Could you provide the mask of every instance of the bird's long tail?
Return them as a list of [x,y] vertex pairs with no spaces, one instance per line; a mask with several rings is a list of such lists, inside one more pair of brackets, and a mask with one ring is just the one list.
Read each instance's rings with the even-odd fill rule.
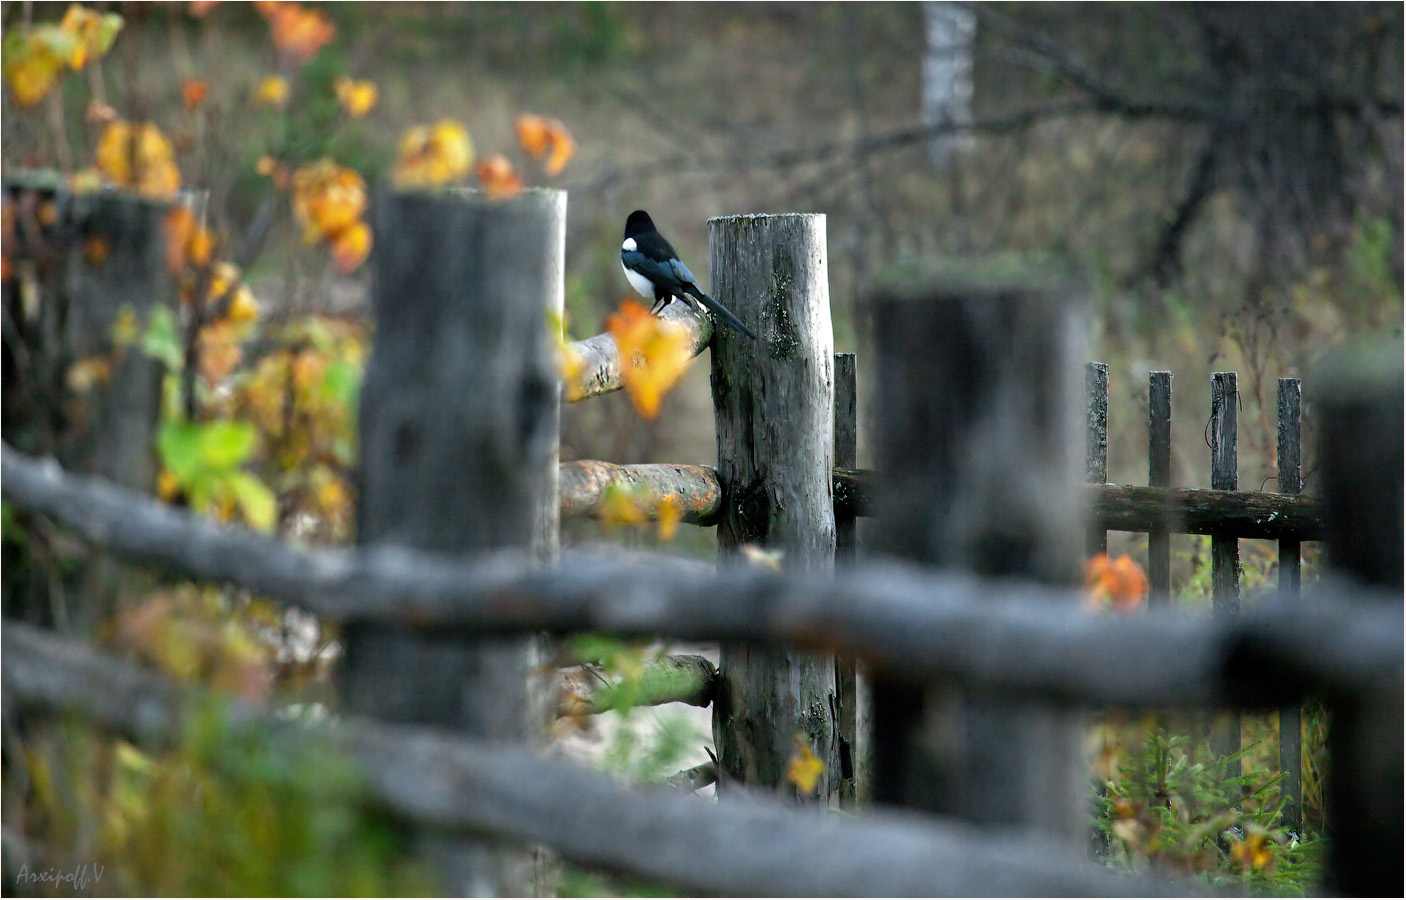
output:
[[758,339],[757,335],[751,330],[736,316],[728,310],[721,304],[699,289],[688,284],[687,289],[690,294],[709,309],[727,324],[735,330],[754,340]]

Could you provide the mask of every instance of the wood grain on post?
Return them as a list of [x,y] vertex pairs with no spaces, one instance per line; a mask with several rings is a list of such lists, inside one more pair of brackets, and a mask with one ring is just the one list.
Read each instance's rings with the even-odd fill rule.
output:
[[[1277,488],[1280,493],[1298,495],[1302,490],[1301,467],[1301,380],[1296,378],[1280,378],[1278,382],[1277,451]],[[1301,708],[1296,704],[1281,707],[1278,714],[1279,726],[1279,762],[1281,773],[1281,793],[1284,803],[1280,821],[1282,826],[1296,834],[1302,832],[1302,753]],[[1279,587],[1282,594],[1298,597],[1300,589],[1301,543],[1297,540],[1282,539],[1278,542]]]
[[[1212,373],[1211,384],[1211,413],[1209,425],[1212,490],[1238,490],[1238,398],[1235,372]],[[1212,536],[1211,549],[1212,599],[1214,615],[1236,615],[1239,611],[1239,559],[1238,536],[1232,533]],[[1232,710],[1219,719],[1211,734],[1211,748],[1217,757],[1223,759],[1238,753],[1241,748],[1240,713]],[[1228,779],[1240,777],[1242,767],[1239,758],[1225,761],[1223,776]]]
[[[1107,363],[1089,362],[1085,364],[1086,436],[1086,480],[1093,484],[1105,484],[1108,480],[1108,458],[1107,429],[1109,380]],[[1107,531],[1096,523],[1088,527],[1086,546],[1086,555],[1091,556],[1107,552]]]
[[[838,726],[840,735],[841,806],[852,807],[868,801],[868,680],[854,656],[837,659]],[[857,401],[856,358],[854,353],[836,353],[835,358],[834,441],[835,467],[852,470],[857,466]],[[841,566],[856,560],[857,542],[855,511],[836,503],[836,562]]]
[[[873,299],[876,381],[886,387],[878,396],[876,472],[881,473],[874,545],[879,551],[937,566],[963,568],[985,576],[1016,576],[1064,584],[1077,582],[1081,529],[1077,490],[1082,477],[1079,443],[1084,292],[1067,272],[998,260],[985,264],[917,268],[894,273]],[[875,670],[873,692],[873,794],[875,802],[912,806],[981,823],[1032,826],[1074,846],[1083,839],[1087,807],[1077,716],[1014,701],[991,701],[945,689],[939,696]]]
[[[1319,374],[1319,463],[1328,529],[1328,557],[1332,574],[1363,585],[1386,589],[1387,602],[1401,603],[1403,580],[1403,388],[1402,345],[1399,339],[1331,360]],[[1345,896],[1396,896],[1403,884],[1403,681],[1398,674],[1372,695],[1340,698],[1329,707],[1327,802],[1330,843],[1327,891]]]
[[[725,328],[715,333],[712,355],[712,388],[717,429],[718,471],[726,499],[718,533],[720,567],[737,563],[744,544],[783,552],[782,565],[790,570],[832,570],[836,535],[832,496],[834,372],[824,215],[735,216],[710,219],[712,295],[758,333],[756,342]],[[787,764],[802,740],[825,766],[816,789],[821,806],[837,804],[841,770],[835,710],[836,673],[835,658],[726,642],[721,648],[719,697],[714,705],[714,734],[719,763],[718,791],[725,794],[730,781],[793,792],[786,780]]]
[[[532,191],[499,203],[471,193],[385,192],[377,199],[373,294],[376,335],[361,394],[358,543],[391,544],[448,555],[498,548],[534,547],[545,556],[555,510],[559,381],[548,321],[563,309],[565,194],[557,191]],[[528,744],[544,725],[546,712],[527,687],[534,654],[532,640],[499,637],[470,643],[382,627],[348,627],[339,687],[349,712],[389,721],[441,726],[484,738]],[[444,869],[450,894],[524,894],[531,884],[525,856],[425,835],[421,845]]]
[[[1149,372],[1148,464],[1149,487],[1171,488],[1171,393],[1172,373],[1168,371]],[[1170,565],[1170,532],[1164,528],[1155,528],[1148,533],[1148,553],[1149,608],[1161,608],[1170,604],[1171,590]]]

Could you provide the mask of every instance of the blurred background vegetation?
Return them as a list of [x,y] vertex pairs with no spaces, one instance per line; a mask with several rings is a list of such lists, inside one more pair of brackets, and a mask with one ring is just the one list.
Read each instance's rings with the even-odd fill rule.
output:
[[[952,155],[935,165],[921,119],[923,59],[928,49],[922,3],[762,4],[331,4],[320,8],[336,32],[305,64],[280,63],[265,16],[248,4],[101,3],[125,22],[110,51],[30,107],[4,92],[0,152],[6,172],[46,166],[72,172],[92,164],[105,124],[93,101],[169,134],[185,185],[209,192],[208,221],[248,263],[244,274],[262,311],[236,368],[210,379],[199,417],[251,422],[260,434],[234,462],[256,470],[278,501],[275,531],[339,542],[349,539],[356,377],[367,348],[368,266],[343,274],[322,248],[309,248],[263,158],[294,166],[330,156],[375,188],[390,178],[405,129],[449,118],[465,124],[480,157],[502,152],[527,181],[568,190],[567,323],[573,338],[595,334],[629,289],[617,261],[624,216],[645,207],[707,284],[707,217],[752,212],[825,212],[836,349],[858,351],[861,396],[882,388],[866,381],[866,291],[887,266],[908,256],[1055,253],[1075,258],[1089,274],[1096,306],[1093,358],[1110,363],[1110,481],[1145,484],[1147,371],[1166,368],[1174,374],[1173,483],[1209,486],[1209,452],[1203,445],[1212,371],[1240,372],[1240,487],[1255,490],[1275,473],[1275,378],[1310,375],[1317,356],[1367,337],[1402,334],[1402,7],[1398,4],[975,4],[971,129]],[[315,624],[281,619],[257,601],[182,588],[154,596],[117,626],[148,660],[194,677],[227,670],[247,694],[323,681],[328,641]],[[712,464],[715,454],[706,360],[699,360],[653,422],[639,418],[621,393],[563,409],[563,458]],[[554,177],[517,145],[513,122],[524,111],[560,119],[575,139],[576,156]],[[256,881],[271,893],[424,889],[419,872],[314,882]],[[67,4],[0,3],[6,37],[65,15]],[[64,542],[34,523],[17,530],[6,513],[5,548],[63,556]],[[1200,597],[1205,547],[1174,537],[1178,590]],[[342,77],[372,81],[380,97],[366,116],[350,117],[336,95]],[[1305,489],[1313,491],[1314,383],[1304,381]],[[235,637],[183,612],[196,607],[242,613]],[[281,107],[255,100],[263,79],[281,70],[292,93]],[[706,558],[713,532],[684,526],[673,547]],[[156,777],[121,754],[104,763],[107,781]],[[42,774],[65,733],[59,728],[24,751]],[[193,738],[183,778],[206,778],[210,743]],[[567,523],[567,540],[623,539],[590,523]],[[294,807],[287,829],[337,829],[312,813]],[[173,662],[162,654],[194,642],[208,657]],[[106,841],[128,840],[131,828],[117,807]],[[1271,554],[1250,550],[1246,568],[1272,573]],[[147,827],[180,837],[158,810],[145,812]],[[1138,746],[1167,758],[1169,736]],[[626,542],[654,544],[653,534],[625,531]],[[168,772],[157,791],[188,790]],[[176,880],[170,891],[198,890],[208,882]],[[75,738],[61,753],[97,751]],[[193,106],[186,84],[207,85]],[[316,790],[345,792],[335,777]],[[248,676],[251,660],[273,672]]]

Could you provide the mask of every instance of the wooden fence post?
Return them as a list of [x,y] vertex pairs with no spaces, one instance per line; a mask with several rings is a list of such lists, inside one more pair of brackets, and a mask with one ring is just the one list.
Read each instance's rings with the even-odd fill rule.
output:
[[[1107,431],[1109,375],[1107,363],[1087,362],[1085,366],[1086,434],[1086,481],[1095,484],[1107,483],[1108,456]],[[1107,552],[1107,531],[1095,524],[1088,527],[1085,555],[1090,556]]]
[[[840,737],[841,804],[848,809],[868,801],[868,680],[854,656],[837,659],[838,728]],[[857,468],[857,401],[856,358],[854,353],[836,353],[835,358],[834,443],[836,468]],[[854,562],[857,552],[856,517],[852,511],[836,511],[836,563],[842,565]]]
[[[1403,586],[1403,387],[1402,346],[1400,340],[1334,360],[1322,374],[1319,410],[1319,462],[1328,536],[1328,556],[1333,574],[1391,590],[1399,603]],[[1400,672],[1373,696],[1337,699],[1330,707],[1328,755],[1331,762],[1326,790],[1330,843],[1327,891],[1345,896],[1396,896],[1403,884],[1403,702]]]
[[[1301,491],[1301,380],[1296,378],[1279,378],[1278,383],[1277,450],[1277,487],[1279,492],[1298,495]],[[1284,800],[1281,825],[1295,834],[1302,832],[1302,743],[1300,706],[1296,704],[1279,708],[1279,756],[1281,775],[1281,795]],[[1282,594],[1298,597],[1300,589],[1300,542],[1296,540],[1280,540],[1278,544],[1279,588]]]
[[[1211,413],[1209,426],[1211,457],[1211,487],[1215,490],[1236,490],[1238,486],[1238,396],[1235,372],[1212,373],[1211,386]],[[1213,535],[1211,546],[1212,600],[1214,615],[1233,616],[1239,613],[1239,558],[1238,537],[1231,535]],[[1240,713],[1237,709],[1220,715],[1211,735],[1211,748],[1217,758],[1223,759],[1239,752],[1241,745]],[[1222,777],[1226,779],[1238,778],[1242,772],[1239,758],[1224,762]]]
[[[719,565],[735,561],[743,545],[751,544],[784,553],[782,565],[791,569],[830,570],[835,558],[835,523],[832,498],[834,373],[824,215],[735,216],[710,219],[712,294],[759,333],[756,342],[718,328],[712,350],[712,385],[717,429],[718,471],[725,495],[724,515],[718,527]],[[719,793],[731,781],[769,788],[785,785],[787,764],[802,740],[826,767],[816,788],[821,806],[838,804],[841,769],[835,711],[836,671],[834,658],[725,642],[720,655],[720,690],[714,705],[714,734],[719,763]]]
[[[529,547],[544,535],[542,504],[556,468],[558,373],[547,321],[563,303],[565,193],[535,190],[498,203],[476,194],[384,191],[376,202],[374,276],[375,342],[361,393],[358,540],[363,545],[396,545],[449,555],[506,547]],[[531,640],[498,637],[474,642],[370,626],[348,627],[339,684],[348,712],[388,721],[438,725],[481,737],[527,744],[544,724],[527,687],[534,649]],[[531,888],[528,854],[466,844],[458,837],[424,834],[420,847],[443,868],[448,894],[521,896]]]
[[[1149,487],[1171,488],[1171,391],[1172,373],[1168,371],[1149,372],[1148,464],[1149,468]],[[1170,566],[1170,533],[1164,529],[1155,529],[1149,533],[1148,554],[1149,608],[1162,608],[1170,605],[1171,589]]]
[[[961,567],[983,575],[1028,577],[1065,584],[1077,582],[1082,528],[1078,491],[1081,478],[1078,440],[1082,335],[1083,292],[1066,273],[1026,268],[1000,261],[896,272],[873,301],[876,377],[876,467],[880,480],[874,544],[880,551],[935,565]],[[922,686],[900,682],[876,669],[873,688],[873,794],[875,802],[917,807],[986,824],[1022,825],[1041,829],[1074,847],[1084,838],[1089,808],[1077,716],[1019,702],[986,700],[946,690],[931,698]]]
[[[115,347],[112,328],[124,311],[132,313],[141,327],[155,308],[175,309],[175,283],[167,269],[166,235],[162,223],[171,206],[110,190],[75,196],[51,188],[26,187],[27,178],[6,179],[6,199],[15,204],[15,242],[7,248],[12,266],[23,272],[5,284],[5,438],[30,453],[55,453],[67,469],[100,475],[125,487],[150,493],[156,482],[155,435],[159,416],[163,365],[136,346]],[[97,555],[84,567],[81,603],[54,610],[59,626],[87,633],[113,612],[130,579],[139,576],[105,556]],[[56,597],[43,598],[53,584],[41,578],[32,592],[7,581],[5,615],[48,622]],[[103,366],[106,374],[78,390],[68,377],[76,363]],[[39,294],[26,302],[21,281],[30,279]]]

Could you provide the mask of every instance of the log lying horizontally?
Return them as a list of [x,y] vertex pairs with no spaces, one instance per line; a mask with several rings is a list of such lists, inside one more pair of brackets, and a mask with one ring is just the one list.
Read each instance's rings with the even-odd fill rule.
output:
[[[580,366],[573,380],[564,387],[564,397],[569,401],[574,402],[618,390],[623,387],[617,342],[613,334],[608,332],[569,344]],[[696,356],[710,344],[713,332],[712,322],[688,303],[673,302],[660,311],[658,317],[683,327],[688,335],[691,356]]]
[[[775,801],[740,797],[725,807],[697,802],[672,790],[629,788],[599,774],[535,758],[529,753],[410,725],[387,726],[350,718],[325,729],[276,723],[245,706],[229,705],[235,724],[271,728],[279,737],[300,742],[325,738],[357,760],[373,798],[399,816],[441,828],[485,832],[552,848],[576,863],[627,872],[701,893],[731,896],[1118,896],[1183,895],[1195,886],[1115,875],[1048,842],[1001,829],[978,830],[915,816],[883,812],[859,818],[815,815]],[[148,671],[17,623],[7,623],[3,633],[3,685],[7,722],[14,707],[71,710],[146,744],[169,745],[180,737],[188,695]]]
[[663,705],[675,702],[701,707],[710,705],[716,693],[716,668],[707,658],[696,655],[680,655],[646,662],[640,674],[623,685],[615,684],[601,685],[594,689],[587,698],[587,707],[579,711],[587,714],[594,714],[614,709]]
[[[1110,530],[1148,532],[1158,528],[1181,534],[1232,534],[1239,538],[1321,540],[1324,533],[1321,501],[1310,495],[1096,484],[1083,487],[1094,527]],[[562,462],[560,500],[562,516],[596,516],[607,489],[611,484],[651,490],[657,498],[671,493],[684,509],[684,523],[707,526],[716,525],[723,500],[715,468],[704,466],[660,465],[622,465],[593,461]],[[873,515],[873,471],[834,468],[832,484],[836,513],[861,516]],[[653,519],[656,510],[646,507],[646,513]]]
[[193,578],[233,584],[333,620],[397,623],[447,634],[595,631],[696,641],[738,639],[856,653],[888,671],[918,680],[947,679],[991,692],[1075,705],[1265,707],[1295,701],[1311,691],[1351,694],[1401,682],[1402,605],[1396,602],[1344,603],[1331,599],[1362,595],[1366,588],[1322,589],[1312,603],[1276,609],[1267,597],[1234,621],[1214,622],[1166,613],[1111,619],[1074,613],[1058,588],[986,580],[892,564],[865,564],[826,576],[735,568],[704,579],[673,566],[624,565],[601,556],[565,557],[559,570],[540,571],[529,554],[504,550],[466,562],[390,547],[362,551],[301,549],[240,529],[223,527],[94,478],[66,474],[54,463],[36,463],[6,446],[0,449],[0,491],[13,505],[46,515],[103,549],[135,560],[167,566]]

